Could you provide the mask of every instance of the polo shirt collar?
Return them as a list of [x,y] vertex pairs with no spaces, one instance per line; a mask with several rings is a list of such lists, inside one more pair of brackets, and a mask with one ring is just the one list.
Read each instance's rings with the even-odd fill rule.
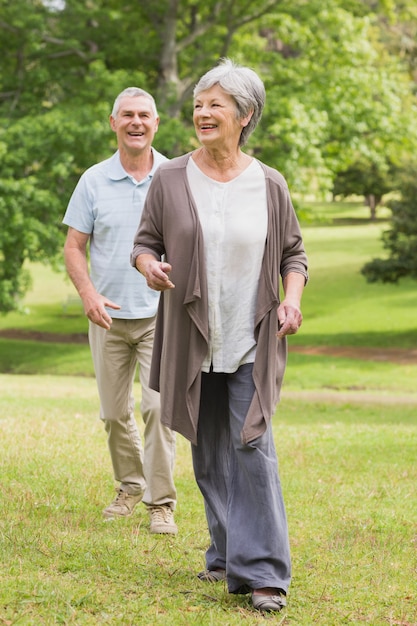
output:
[[[126,178],[132,178],[124,169],[121,163],[119,150],[117,150],[111,158],[110,156],[109,165],[109,176],[111,180],[122,180]],[[149,178],[152,178],[157,168],[161,162],[161,156],[158,152],[151,148],[153,156],[153,165],[151,170],[148,175]]]

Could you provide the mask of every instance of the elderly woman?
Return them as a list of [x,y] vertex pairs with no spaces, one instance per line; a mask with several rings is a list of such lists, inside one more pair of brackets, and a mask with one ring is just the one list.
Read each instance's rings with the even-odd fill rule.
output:
[[[264,85],[255,72],[225,59],[201,78],[194,90],[194,126],[201,148],[161,165],[153,178],[135,240],[130,262],[145,276],[149,287],[162,292],[158,314],[150,385],[161,393],[163,423],[191,440],[195,478],[203,496],[211,543],[206,553],[206,570],[197,575],[205,582],[226,580],[230,593],[250,593],[254,608],[263,611],[281,611],[292,576],[287,525],[271,425],[286,364],[287,345],[285,336],[297,332],[302,322],[300,300],[307,277],[307,262],[299,227],[283,175],[245,153],[241,149],[261,117],[265,99]],[[284,297],[280,302],[280,275]]]

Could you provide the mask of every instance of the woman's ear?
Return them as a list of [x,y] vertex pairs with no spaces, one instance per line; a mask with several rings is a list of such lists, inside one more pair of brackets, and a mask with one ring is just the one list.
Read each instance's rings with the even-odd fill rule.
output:
[[254,110],[250,111],[248,115],[242,118],[241,119],[241,123],[242,127],[246,127],[249,123],[253,115],[254,111],[252,111]]

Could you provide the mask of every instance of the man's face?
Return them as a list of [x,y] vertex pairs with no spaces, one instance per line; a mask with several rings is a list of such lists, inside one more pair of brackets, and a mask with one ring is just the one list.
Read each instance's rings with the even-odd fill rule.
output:
[[156,132],[159,124],[159,118],[155,114],[152,101],[143,96],[125,96],[120,100],[119,109],[116,117],[110,116],[110,123],[112,130],[116,133],[119,149],[123,150],[133,155],[146,151],[152,144]]

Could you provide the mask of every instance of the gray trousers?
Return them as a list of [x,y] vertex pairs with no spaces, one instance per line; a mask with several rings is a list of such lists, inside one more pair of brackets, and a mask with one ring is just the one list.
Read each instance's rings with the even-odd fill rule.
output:
[[[206,569],[226,569],[229,593],[246,593],[253,589],[272,587],[280,589],[286,593],[291,579],[291,565],[287,523],[278,471],[277,457],[271,427],[260,437],[246,445],[241,442],[240,433],[255,390],[252,375],[253,364],[245,364],[232,374],[212,373],[203,373],[197,445],[192,445],[192,456],[196,481],[203,496],[211,543],[206,553]],[[228,414],[228,420],[220,417]]]
[[[160,396],[148,386],[154,332],[155,318],[139,320],[114,319],[110,330],[106,330],[92,323],[89,326],[89,337],[100,401],[100,418],[104,421],[115,480],[119,482],[122,489],[132,494],[144,494],[143,501],[146,505],[169,504],[174,510],[176,502],[176,491],[173,479],[173,471],[175,452],[175,433],[161,424],[160,417]],[[145,425],[143,446],[134,413],[133,385],[138,365],[141,388],[141,400],[140,405],[142,418]]]

